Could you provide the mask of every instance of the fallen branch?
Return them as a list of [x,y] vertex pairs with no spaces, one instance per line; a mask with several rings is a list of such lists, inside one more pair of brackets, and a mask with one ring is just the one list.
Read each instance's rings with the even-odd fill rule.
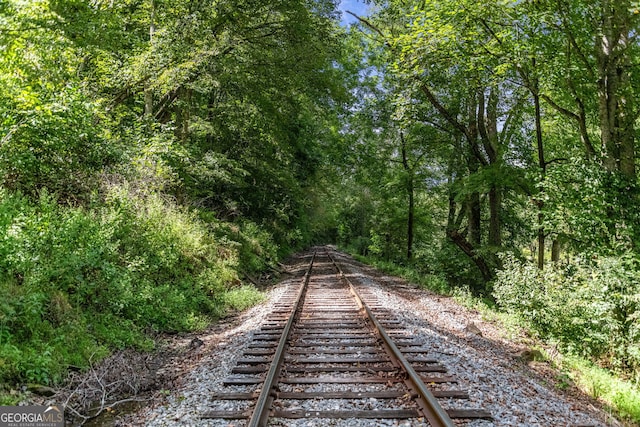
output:
[[66,410],[76,423],[83,424],[98,417],[110,408],[130,402],[141,402],[148,401],[152,397],[140,397],[139,393],[151,389],[154,383],[155,371],[152,366],[151,360],[152,356],[148,354],[136,353],[132,351],[120,351],[97,364],[91,362],[88,370],[84,372],[71,372],[67,384],[56,396],[59,400],[63,402]]

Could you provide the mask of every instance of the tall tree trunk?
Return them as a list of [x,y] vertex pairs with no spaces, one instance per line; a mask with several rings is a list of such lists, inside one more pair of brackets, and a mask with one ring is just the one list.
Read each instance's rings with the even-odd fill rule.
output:
[[[499,90],[494,86],[490,91],[486,112],[486,132],[484,139],[485,150],[488,154],[490,164],[494,166],[499,166],[502,161],[502,155],[499,143],[498,126],[497,122],[499,97],[497,91]],[[501,226],[502,228],[501,218],[502,190],[494,183],[492,183],[489,193],[489,245],[496,247],[502,246],[501,233]],[[478,120],[482,120],[481,116]]]
[[[144,115],[148,118],[153,118],[153,94],[151,89],[149,86],[149,82],[148,80],[145,81],[144,96]],[[152,45],[155,33],[155,16],[156,12],[155,7],[155,1],[151,0],[151,10],[149,32],[149,42],[150,46]]]
[[470,195],[467,203],[468,227],[468,238],[470,243],[478,247],[481,243],[481,210],[480,197],[479,193],[476,192]]
[[401,131],[400,135],[401,141],[401,151],[403,168],[406,174],[407,183],[406,184],[406,188],[408,195],[408,208],[407,231],[407,259],[411,261],[413,254],[414,226],[414,216],[415,212],[414,199],[414,182],[413,171],[409,164],[406,142]]
[[557,238],[552,241],[552,251],[551,258],[552,262],[557,262],[560,260],[561,250],[561,246],[559,241]]
[[474,192],[468,196],[467,203],[468,232],[468,239],[472,246],[479,247],[481,244],[481,208],[480,195],[478,192]]
[[490,187],[489,196],[489,211],[490,215],[489,234],[489,243],[491,246],[498,247],[502,246],[501,237],[501,223],[500,216],[501,218],[500,210],[501,212],[502,195],[500,189],[495,186]]
[[[540,270],[544,269],[545,243],[546,233],[544,225],[544,204],[543,199],[544,191],[544,181],[546,177],[546,171],[547,165],[546,161],[543,141],[541,111],[539,88],[539,81],[537,75],[533,78],[532,84],[530,89],[534,99],[536,139],[537,147],[538,163],[540,170],[542,183],[539,189],[537,204],[538,212],[537,219],[538,223],[537,225],[538,229],[537,234],[538,245],[537,264]],[[535,57],[532,61],[533,71],[536,75],[537,73]]]
[[407,230],[407,259],[410,260],[413,258],[414,225],[415,207],[414,202],[414,190],[413,179],[410,179],[408,191],[409,195],[409,206]]
[[546,242],[545,229],[543,225],[544,221],[544,213],[542,212],[541,203],[539,202],[537,219],[538,223],[537,242],[537,265],[540,270],[544,270],[545,258],[545,246]]
[[630,27],[629,16],[629,0],[602,0],[602,31],[596,38],[595,46],[598,72],[599,106],[599,117],[603,149],[604,165],[606,169],[612,172],[619,172],[632,182],[636,182],[635,153],[635,118],[633,101],[633,90],[630,77],[629,38]]
[[[472,90],[469,95],[469,104],[468,111],[469,123],[467,135],[468,143],[468,166],[470,175],[477,173],[480,167],[480,162],[477,156],[477,151],[479,126],[483,123],[478,121],[478,106],[485,101],[482,99],[478,100],[479,93],[477,94]],[[469,242],[472,246],[479,247],[481,244],[481,210],[480,193],[474,192],[467,197],[467,207],[468,229],[467,237]]]
[[449,232],[457,230],[461,225],[457,222],[462,222],[464,213],[464,207],[458,215],[457,208],[456,195],[454,189],[454,183],[455,185],[457,175],[455,171],[454,160],[452,156],[449,160],[447,176],[449,205],[446,230],[447,236]]
[[[637,185],[637,176],[635,162],[635,128],[636,116],[633,103],[634,91],[630,76],[631,64],[631,50],[629,36],[632,30],[629,0],[602,0],[601,30],[595,39],[595,45],[599,98],[599,121],[602,141],[603,163],[606,170],[614,175],[620,175],[625,178],[628,184],[623,186],[613,185],[608,191],[612,200],[627,200],[622,206],[622,216],[617,209],[608,208],[609,224],[609,231],[613,237],[622,229],[635,229],[631,234],[638,234],[637,222],[629,218],[629,211],[637,202],[635,193],[627,188]],[[635,239],[631,238],[629,243],[633,248]]]

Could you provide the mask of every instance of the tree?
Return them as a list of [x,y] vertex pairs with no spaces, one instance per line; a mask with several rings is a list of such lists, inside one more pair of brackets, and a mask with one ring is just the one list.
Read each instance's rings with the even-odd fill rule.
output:
[[244,216],[267,223],[284,241],[297,224],[308,220],[304,190],[312,184],[323,154],[318,150],[326,136],[323,127],[336,119],[348,97],[342,85],[344,71],[334,65],[341,56],[333,2],[279,1],[266,3],[253,0],[227,3],[212,0],[201,2],[178,2],[167,0],[147,0],[140,2],[81,2],[73,0],[51,1],[51,19],[47,23],[78,58],[77,71],[71,78],[83,86],[83,96],[108,111],[100,124],[114,139],[123,141],[138,173],[150,175],[158,174],[167,182],[163,188],[174,193],[184,202],[217,211],[219,216],[230,219]]

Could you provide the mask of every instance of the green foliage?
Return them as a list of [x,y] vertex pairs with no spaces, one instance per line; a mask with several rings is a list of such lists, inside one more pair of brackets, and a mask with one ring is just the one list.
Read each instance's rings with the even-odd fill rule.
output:
[[118,157],[117,144],[108,143],[94,129],[92,107],[77,90],[67,88],[53,99],[38,103],[27,110],[20,111],[15,117],[7,116],[5,138],[0,146],[0,179],[4,187],[32,194],[39,188],[46,188],[70,199],[91,193],[90,189],[96,182],[96,174],[104,166],[116,161]]
[[[618,375],[594,362],[584,358],[566,353],[559,355],[556,350],[551,355],[541,346],[542,355],[551,360],[561,370],[556,378],[556,387],[563,389],[575,385],[581,389],[587,394],[604,402],[616,411],[616,416],[635,423],[640,422],[640,391],[637,380],[624,375]],[[526,330],[528,334],[538,333],[528,321],[523,322],[523,318],[517,311],[512,314],[506,312],[495,304],[480,300],[474,297],[468,292],[462,292],[457,289],[454,293],[457,301],[468,307],[481,312],[483,317],[498,323],[512,335],[510,338],[516,340],[522,336],[522,329]],[[558,340],[547,345],[548,349],[552,343],[553,348],[557,349]]]
[[250,286],[242,286],[240,287],[236,287],[225,293],[224,298],[225,303],[229,308],[240,311],[246,309],[263,301],[263,297],[262,294],[258,293],[254,287]]
[[633,249],[640,222],[637,208],[638,191],[637,187],[620,176],[603,170],[595,165],[584,164],[581,160],[573,159],[550,170],[546,179],[541,184],[545,189],[544,197],[546,221],[547,228],[565,242],[566,246],[576,251],[610,256],[623,253]]
[[[154,196],[139,198],[120,188],[113,188],[104,205],[93,209],[61,207],[54,197],[44,192],[34,204],[22,196],[0,192],[0,229],[2,258],[0,262],[0,364],[0,382],[27,381],[41,383],[60,382],[68,365],[84,367],[90,358],[100,358],[114,348],[133,347],[149,350],[153,344],[144,331],[181,331],[202,329],[213,319],[224,316],[228,309],[241,310],[260,301],[261,296],[254,288],[241,285],[238,276],[240,252],[250,261],[250,254],[264,257],[264,242],[268,236],[251,227],[219,239],[210,230],[216,223],[203,223],[197,215]],[[241,242],[233,242],[234,237],[243,237]],[[263,267],[254,263],[250,268]]]
[[232,310],[242,310],[261,301],[261,293],[240,280],[263,271],[291,248],[307,244],[312,239],[314,206],[310,201],[325,157],[320,147],[338,139],[337,115],[349,97],[342,84],[345,71],[335,64],[341,54],[333,1],[217,2],[83,2],[64,0],[22,2],[11,0],[0,2],[0,281],[0,392],[19,382],[57,383],[69,365],[83,367],[117,347],[152,348],[147,332],[198,330]]
[[[624,109],[638,102],[631,83],[637,80],[639,68],[631,67],[639,45],[624,42],[638,32],[640,23],[636,2],[573,1],[568,3],[517,1],[496,2],[458,1],[398,1],[375,2],[380,7],[357,26],[349,42],[363,70],[357,92],[360,98],[349,117],[342,162],[344,192],[335,216],[337,241],[355,252],[416,269],[443,278],[460,293],[467,288],[493,293],[500,306],[544,337],[559,343],[562,349],[587,358],[637,382],[640,369],[638,322],[639,287],[638,247],[640,224],[637,161],[633,154],[637,123]],[[427,202],[418,207],[413,263],[402,259],[408,220],[407,191],[411,176],[416,177],[415,198]],[[539,244],[542,262],[553,244],[554,253],[568,261],[545,266],[544,271],[511,257],[499,258],[501,252],[536,254]],[[633,396],[617,408],[624,414],[637,413],[637,399]],[[608,395],[606,382],[598,380],[586,388],[598,395]],[[627,102],[617,105],[607,104],[606,89]],[[621,43],[616,55],[593,48]],[[606,399],[619,402],[623,393],[617,392]],[[613,66],[618,74],[609,82]]]
[[[152,347],[144,332],[198,330],[214,319],[260,301],[260,294],[240,281],[270,267],[290,249],[329,239],[398,266],[399,272],[434,289],[466,288],[490,292],[489,279],[500,266],[495,253],[530,247],[539,229],[585,260],[540,271],[507,257],[497,278],[495,296],[505,308],[531,322],[540,334],[558,340],[568,349],[618,369],[638,372],[639,360],[637,243],[640,233],[637,181],[629,166],[628,142],[635,128],[624,122],[635,102],[632,88],[640,68],[630,67],[638,45],[620,42],[620,64],[597,57],[602,35],[609,35],[600,2],[575,1],[567,9],[548,2],[395,1],[382,2],[368,24],[347,33],[336,25],[336,2],[296,0],[85,2],[74,0],[0,1],[0,382],[58,382],[68,364],[81,366],[117,347]],[[624,70],[615,99],[628,99],[611,115],[625,127],[618,140],[599,146],[596,138],[609,126],[603,120],[599,82],[613,69]],[[544,168],[539,163],[532,98],[541,95]],[[632,15],[625,17],[627,5],[611,9],[630,36],[638,32],[635,3],[631,1]],[[407,256],[410,202],[413,209],[412,257]]]
[[451,242],[445,241],[438,247],[432,248],[431,263],[427,264],[432,266],[433,270],[445,277],[450,286],[454,288],[469,290],[470,289],[481,289],[486,285],[482,283],[482,279],[477,273],[471,260],[467,257],[463,256],[455,245]]
[[535,266],[518,261],[509,256],[504,259],[504,270],[499,272],[494,287],[495,298],[501,307],[522,319],[543,337],[557,340],[562,347],[575,354],[592,358],[614,369],[633,372],[636,376],[640,375],[640,331],[637,320],[640,313],[640,271],[636,260],[632,257],[614,258],[610,257],[579,261],[569,264],[556,264],[542,271]]

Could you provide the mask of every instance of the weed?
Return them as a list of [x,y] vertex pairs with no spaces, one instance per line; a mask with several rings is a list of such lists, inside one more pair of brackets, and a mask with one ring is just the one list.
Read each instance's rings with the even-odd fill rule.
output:
[[567,389],[574,384],[573,383],[573,382],[570,375],[566,372],[562,372],[558,374],[557,379],[556,387],[561,390],[563,390]]

